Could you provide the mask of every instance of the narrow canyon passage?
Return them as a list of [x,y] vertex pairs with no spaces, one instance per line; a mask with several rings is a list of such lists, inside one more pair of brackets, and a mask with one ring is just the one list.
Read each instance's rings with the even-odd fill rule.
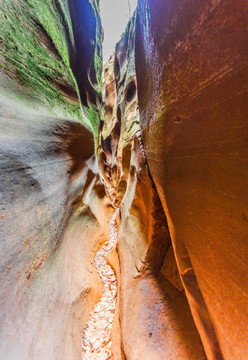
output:
[[[214,0],[137,0],[126,0],[125,28],[105,61],[103,54],[104,36],[116,35],[113,26],[121,21],[113,12],[120,0],[99,0],[0,0],[0,316],[0,360],[177,360],[248,360],[248,275],[247,253],[248,213],[247,209],[248,139],[248,2],[243,0],[228,1]],[[108,28],[104,30],[102,6],[108,4],[105,12]]]

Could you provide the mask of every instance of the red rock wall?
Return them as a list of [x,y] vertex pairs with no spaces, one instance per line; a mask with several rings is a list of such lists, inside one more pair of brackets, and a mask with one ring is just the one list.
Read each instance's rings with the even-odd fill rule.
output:
[[[124,358],[130,360],[140,359],[144,360],[159,359],[189,359],[204,360],[205,356],[182,286],[171,245],[171,241],[165,216],[162,206],[149,172],[140,135],[139,111],[136,85],[135,62],[135,31],[136,17],[134,16],[116,47],[114,62],[112,57],[105,67],[105,117],[101,129],[101,143],[99,149],[99,161],[106,186],[111,182],[115,186],[116,204],[120,204],[119,239],[116,250],[111,254],[110,261],[117,273],[119,290],[113,335],[113,359],[118,360]],[[120,129],[118,137],[116,131],[116,123]],[[115,74],[115,87],[113,83],[113,69]],[[111,106],[111,117],[109,110]]]
[[205,360],[205,354],[209,360],[244,360],[248,358],[247,335],[247,215],[246,204],[247,150],[247,34],[248,6],[246,1],[200,0],[196,2],[183,0],[139,0],[138,9],[118,44],[114,55],[106,68],[104,122],[101,118],[100,49],[102,35],[96,1],[40,1],[38,12],[36,0],[3,0],[0,9],[1,80],[0,84],[1,158],[1,198],[0,293],[1,311],[0,357],[8,360],[25,359],[81,359],[81,334],[90,311],[101,295],[101,285],[91,261],[98,248],[107,238],[107,220],[113,211],[106,193],[116,196],[116,205],[120,205],[119,242],[110,259],[117,273],[119,290],[113,337],[113,356],[114,360],[127,359]]
[[247,38],[248,6],[247,1],[173,1],[139,1],[138,12],[136,47],[136,66],[141,129],[145,152],[152,178],[155,184],[166,215],[178,267],[193,316],[202,340],[208,359],[248,359],[247,326],[248,314],[247,309],[248,297],[246,256],[248,249],[246,238],[247,232],[247,134],[248,96],[247,92],[248,54]]

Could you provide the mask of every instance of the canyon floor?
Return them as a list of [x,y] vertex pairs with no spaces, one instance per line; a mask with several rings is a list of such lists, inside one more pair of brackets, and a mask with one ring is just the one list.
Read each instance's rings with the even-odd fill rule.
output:
[[103,246],[97,253],[94,259],[94,264],[96,268],[103,285],[103,294],[98,304],[94,308],[94,310],[90,313],[90,317],[84,328],[83,340],[82,344],[83,352],[83,359],[88,360],[106,360],[111,358],[111,349],[112,343],[111,338],[112,326],[113,322],[117,295],[117,286],[116,277],[113,269],[107,263],[108,256],[113,247],[116,243],[118,235],[118,231],[117,224],[115,220],[119,211],[118,207],[108,222],[109,226],[109,239],[106,245]]

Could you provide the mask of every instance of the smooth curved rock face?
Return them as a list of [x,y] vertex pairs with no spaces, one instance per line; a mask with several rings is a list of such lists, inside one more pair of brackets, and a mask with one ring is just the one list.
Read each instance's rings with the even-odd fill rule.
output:
[[248,249],[247,242],[247,132],[248,98],[247,94],[248,54],[247,40],[248,4],[244,1],[227,2],[219,1],[149,1],[139,1],[138,12],[136,47],[136,64],[140,118],[144,148],[150,171],[167,217],[174,250],[178,266],[191,309],[207,355],[208,359],[248,359],[247,326],[248,316],[247,307],[248,299],[246,254]]
[[119,291],[113,336],[113,359],[138,359],[204,360],[205,356],[196,325],[208,359],[248,359],[247,328],[246,223],[246,129],[245,116],[247,112],[247,6],[245,2],[199,1],[195,3],[182,0],[171,1],[149,0],[140,1],[138,9],[117,46],[114,56],[106,67],[105,102],[102,114],[101,45],[102,34],[97,1],[93,0],[38,0],[2,0],[0,7],[0,66],[1,175],[0,314],[0,357],[9,360],[81,359],[81,335],[90,311],[101,295],[101,284],[92,263],[95,253],[107,238],[107,220],[113,212],[108,196],[116,198],[116,205],[120,207],[120,237],[118,246],[109,259],[117,273]]
[[102,40],[103,36],[99,12],[98,1],[94,0],[69,0],[69,5],[72,23],[74,38],[74,46],[69,50],[70,56],[70,65],[77,81],[78,88],[82,105],[82,111],[84,116],[90,121],[94,136],[95,142],[97,138],[99,125],[103,115],[100,110],[100,106],[102,101],[102,83],[101,79],[102,73]]
[[[124,358],[130,360],[140,359],[144,360],[163,359],[204,360],[205,356],[199,336],[195,327],[177,270],[166,219],[161,203],[148,170],[142,142],[140,135],[139,116],[137,99],[135,65],[135,29],[136,17],[134,16],[117,46],[114,56],[105,67],[105,115],[104,122],[100,128],[101,140],[99,148],[99,163],[106,186],[111,182],[115,185],[116,205],[120,204],[119,235],[119,240],[116,251],[110,257],[110,261],[117,274],[119,288],[118,293],[117,310],[114,324],[112,353],[114,359],[118,360]],[[113,85],[113,70],[117,82]],[[111,105],[112,110],[111,117],[108,110]],[[116,131],[117,124],[120,130],[118,135]]]
[[[199,336],[195,327],[184,293],[174,285],[170,272],[175,260],[167,256],[171,248],[171,243],[166,220],[158,195],[150,178],[140,146],[140,139],[134,138],[134,143],[127,188],[121,206],[120,238],[117,250],[119,255],[120,267],[120,321],[122,349],[126,359],[133,359],[140,358],[145,360],[156,359],[205,359],[204,353]],[[160,269],[163,265],[168,270],[165,277]]]
[[[80,74],[71,71],[70,62],[74,64],[80,51],[72,25],[67,1],[3,1],[0,6],[1,74],[0,84],[1,158],[1,194],[0,299],[1,306],[0,315],[1,330],[0,341],[0,357],[7,360],[81,359],[81,335],[90,311],[101,295],[101,283],[91,262],[95,253],[108,236],[106,226],[111,210],[104,188],[99,179],[94,152],[94,137],[91,129],[95,126],[85,116],[97,108],[97,103],[88,97],[81,116],[81,105],[77,94],[96,94],[99,88],[79,76],[86,71],[97,78],[100,71],[94,64],[94,59],[98,53],[95,34],[100,32],[96,4],[87,4],[88,18],[94,20],[89,39],[84,32],[85,44],[90,44],[91,50]],[[77,7],[77,1],[70,1],[70,7]]]

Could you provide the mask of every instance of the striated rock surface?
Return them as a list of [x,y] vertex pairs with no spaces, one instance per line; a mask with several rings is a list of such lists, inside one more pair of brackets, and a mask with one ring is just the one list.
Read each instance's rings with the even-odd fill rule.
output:
[[[185,359],[205,359],[203,348],[192,318],[178,273],[172,249],[166,218],[159,198],[148,169],[140,133],[139,112],[136,85],[135,60],[135,34],[136,14],[134,16],[116,47],[115,56],[105,65],[105,84],[104,89],[105,99],[105,115],[104,122],[101,127],[101,143],[99,160],[106,186],[110,183],[115,184],[116,204],[120,204],[119,239],[115,253],[110,254],[110,262],[117,273],[118,285],[118,294],[117,307],[112,338],[113,344],[112,349],[113,359]],[[112,110],[111,117],[109,110],[110,106]],[[113,85],[113,71],[115,80]]]
[[248,52],[247,39],[248,4],[244,1],[227,2],[219,1],[204,1],[190,2],[181,0],[173,1],[139,1],[138,12],[136,46],[136,63],[140,119],[144,146],[149,168],[165,212],[179,271],[194,319],[202,340],[208,359],[248,359],[247,332],[248,311],[247,265],[246,256],[248,248],[246,239],[247,229],[247,96]]
[[[100,118],[92,115],[100,102],[101,53],[98,49],[101,45],[101,32],[97,3],[84,1],[84,9],[81,2],[61,0],[57,1],[15,0],[8,1],[2,0],[0,7],[0,53],[1,75],[0,85],[1,157],[1,226],[0,263],[0,321],[1,325],[0,344],[0,358],[9,360],[26,359],[81,359],[81,339],[83,328],[91,310],[101,295],[102,286],[92,263],[93,258],[100,245],[108,238],[107,221],[111,214],[110,203],[106,197],[104,188],[99,178],[94,152],[94,138],[93,131],[98,125]],[[78,18],[82,13],[91,25],[90,32],[81,26],[82,33],[78,34]]]
[[[111,357],[115,360],[206,360],[244,360],[248,358],[247,335],[247,233],[246,187],[247,159],[247,36],[248,7],[245,1],[200,0],[196,2],[181,0],[140,0],[138,7],[102,73],[101,44],[103,36],[97,0],[2,0],[0,6],[0,150],[1,186],[0,301],[0,358],[8,360],[55,360],[82,359],[82,345],[85,358]],[[112,220],[110,234],[107,221],[115,218],[114,207],[120,209],[116,224]],[[109,312],[103,312],[105,304],[110,305]],[[109,238],[112,244],[104,246]]]
[[[231,3],[216,1],[201,1],[196,4],[180,1],[139,1],[137,11],[116,47],[115,55],[105,69],[107,83],[111,79],[111,85],[105,85],[105,97],[108,103],[105,112],[109,114],[100,128],[102,152],[100,158],[106,183],[115,181],[117,201],[120,206],[120,238],[117,248],[118,262],[114,254],[111,261],[119,276],[118,324],[121,335],[120,345],[122,354],[126,359],[177,359],[204,359],[205,355],[193,324],[194,320],[208,359],[247,359],[247,281],[245,255],[247,251],[245,236],[247,227],[245,201],[246,144],[247,84],[247,5],[242,1]],[[115,353],[115,359],[120,358],[120,353]],[[116,82],[114,87],[113,70]]]

